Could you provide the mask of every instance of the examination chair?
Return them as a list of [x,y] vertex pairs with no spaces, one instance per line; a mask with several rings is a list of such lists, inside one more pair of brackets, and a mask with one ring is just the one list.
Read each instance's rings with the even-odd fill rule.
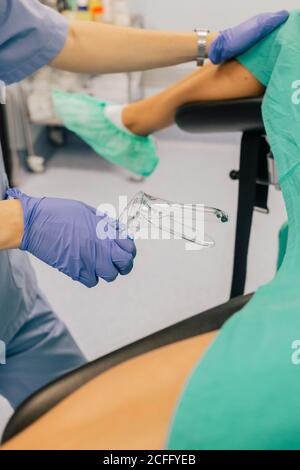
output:
[[246,296],[242,296],[231,300],[225,304],[190,318],[122,348],[90,363],[72,372],[52,383],[36,393],[26,401],[17,409],[7,425],[2,438],[3,444],[35,422],[39,418],[49,411],[55,406],[82,386],[109,369],[122,363],[123,362],[161,347],[183,340],[220,329],[225,322],[234,314],[240,310],[248,303],[252,296],[251,294]]
[[256,210],[268,214],[268,200],[269,186],[274,185],[279,189],[273,156],[266,139],[261,110],[262,97],[258,98],[203,102],[187,104],[178,109],[176,117],[177,124],[182,130],[193,133],[211,133],[238,132],[242,133],[239,169],[232,170],[229,176],[232,180],[239,180],[238,209],[237,214],[236,237],[231,290],[231,299],[244,293],[246,279],[248,251],[252,225],[253,211]]

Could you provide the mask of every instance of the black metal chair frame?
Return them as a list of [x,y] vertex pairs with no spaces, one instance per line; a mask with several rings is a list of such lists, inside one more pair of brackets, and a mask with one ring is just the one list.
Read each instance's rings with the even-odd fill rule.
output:
[[195,103],[187,104],[178,109],[176,117],[177,124],[182,130],[193,133],[224,132],[242,132],[240,159],[240,169],[231,171],[230,176],[232,180],[239,180],[238,203],[235,246],[232,281],[230,298],[242,295],[245,290],[249,244],[254,210],[256,209],[268,214],[268,198],[270,181],[269,166],[269,160],[272,156],[269,145],[266,139],[261,110],[262,97],[257,98]]

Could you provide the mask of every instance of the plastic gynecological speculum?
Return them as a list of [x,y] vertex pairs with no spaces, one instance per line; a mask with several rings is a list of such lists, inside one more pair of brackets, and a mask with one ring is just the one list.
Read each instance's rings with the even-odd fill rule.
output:
[[119,218],[119,223],[127,232],[132,238],[163,239],[182,239],[188,242],[194,243],[203,247],[213,247],[215,243],[210,236],[205,233],[206,225],[216,222],[219,223],[227,223],[229,219],[228,215],[223,211],[213,207],[209,207],[202,204],[187,204],[170,201],[152,196],[143,192],[139,192],[131,201]]

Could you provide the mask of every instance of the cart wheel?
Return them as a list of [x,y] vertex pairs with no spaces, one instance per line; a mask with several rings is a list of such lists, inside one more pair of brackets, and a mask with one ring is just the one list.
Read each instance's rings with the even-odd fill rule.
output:
[[66,141],[66,135],[65,130],[63,127],[57,126],[52,126],[47,128],[47,133],[49,142],[54,146],[59,147],[65,145]]
[[141,183],[145,181],[146,179],[146,177],[133,174],[128,172],[128,179],[130,182],[137,183]]
[[34,173],[39,174],[43,173],[45,170],[45,158],[41,156],[35,155],[30,155],[32,156],[28,156],[26,162],[29,170]]

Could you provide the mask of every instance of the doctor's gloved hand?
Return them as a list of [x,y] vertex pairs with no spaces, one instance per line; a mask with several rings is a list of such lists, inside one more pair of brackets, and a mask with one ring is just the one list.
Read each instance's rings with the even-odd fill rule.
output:
[[289,15],[288,11],[283,10],[275,13],[266,13],[260,14],[241,24],[233,28],[222,31],[212,43],[210,47],[208,57],[215,64],[220,64],[220,63],[238,56],[250,48],[269,34],[288,19]]
[[106,214],[100,213],[95,209],[81,202],[69,200],[52,198],[36,198],[27,196],[17,189],[8,189],[7,198],[20,200],[23,208],[24,216],[24,233],[20,249],[26,251],[75,280],[90,288],[97,286],[100,277],[108,282],[114,281],[119,274],[126,275],[130,273],[133,267],[133,262],[136,255],[135,243],[130,239],[120,235],[118,224],[113,222]]

